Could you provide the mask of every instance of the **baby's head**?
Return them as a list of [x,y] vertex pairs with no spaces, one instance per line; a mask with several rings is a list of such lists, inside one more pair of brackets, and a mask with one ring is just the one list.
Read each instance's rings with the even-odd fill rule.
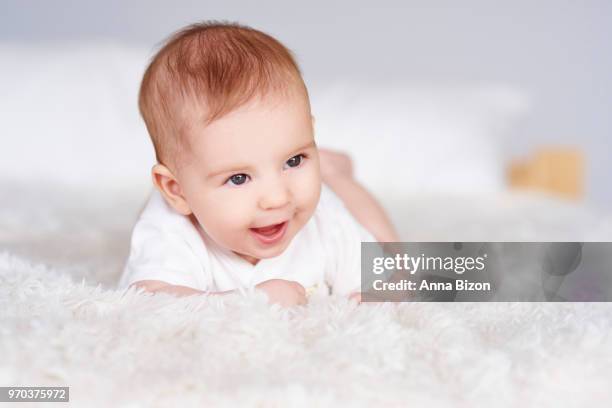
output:
[[[285,250],[295,235],[311,217],[319,200],[321,185],[318,154],[314,139],[313,124],[307,91],[298,67],[289,50],[273,38],[259,31],[237,24],[206,22],[187,27],[171,36],[152,60],[143,77],[139,98],[139,107],[155,148],[157,163],[152,170],[154,184],[169,204],[177,211],[198,223],[211,239],[253,264],[260,259],[277,256]],[[258,229],[281,223],[277,228]]]

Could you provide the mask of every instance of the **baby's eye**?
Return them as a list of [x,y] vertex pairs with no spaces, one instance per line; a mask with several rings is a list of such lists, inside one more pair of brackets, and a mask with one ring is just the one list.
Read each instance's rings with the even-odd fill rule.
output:
[[286,161],[287,166],[292,167],[297,167],[301,164],[302,160],[305,156],[304,154],[299,154],[295,156]]
[[242,173],[241,174],[237,174],[233,175],[227,179],[226,183],[230,182],[231,184],[236,185],[240,185],[244,184],[247,180],[248,176],[246,174]]

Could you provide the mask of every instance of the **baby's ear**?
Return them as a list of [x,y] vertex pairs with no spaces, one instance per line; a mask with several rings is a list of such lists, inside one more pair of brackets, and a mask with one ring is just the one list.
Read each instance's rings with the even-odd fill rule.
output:
[[152,176],[154,185],[160,192],[168,204],[174,208],[178,212],[184,215],[190,215],[192,212],[183,194],[181,187],[176,178],[168,168],[162,164],[155,164],[152,169]]

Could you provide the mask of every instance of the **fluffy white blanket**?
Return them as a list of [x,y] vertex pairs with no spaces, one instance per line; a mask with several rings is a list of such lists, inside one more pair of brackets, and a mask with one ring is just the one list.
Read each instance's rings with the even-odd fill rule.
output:
[[356,304],[337,297],[314,297],[306,307],[284,310],[267,304],[264,294],[210,298],[196,297],[178,299],[162,294],[153,295],[113,289],[126,250],[129,230],[143,197],[115,195],[111,203],[92,196],[78,200],[66,193],[55,197],[14,190],[12,204],[0,210],[0,363],[0,386],[69,386],[71,405],[96,407],[183,406],[384,406],[608,406],[612,400],[609,384],[612,367],[612,305],[601,303],[572,303]]
[[192,297],[177,300],[168,295],[153,295],[107,290],[73,281],[66,273],[30,263],[5,253],[0,258],[1,351],[0,385],[68,385],[73,406],[339,406],[346,403],[381,406],[568,406],[605,405],[610,402],[610,372],[612,361],[612,308],[607,304],[494,303],[490,304],[357,304],[338,298],[313,298],[307,307],[284,310],[267,305],[264,296],[212,298]]

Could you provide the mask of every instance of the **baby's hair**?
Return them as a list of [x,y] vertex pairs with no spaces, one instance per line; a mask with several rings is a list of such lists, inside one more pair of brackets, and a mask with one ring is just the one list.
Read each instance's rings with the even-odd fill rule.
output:
[[187,135],[194,124],[199,123],[205,126],[252,100],[256,96],[264,96],[269,92],[282,93],[291,89],[291,85],[296,84],[308,98],[300,70],[291,51],[274,38],[258,30],[236,23],[212,21],[206,21],[190,25],[174,33],[163,42],[163,46],[153,57],[143,76],[139,94],[139,108],[154,146],[157,161],[166,165],[176,165],[178,152],[188,141]]

